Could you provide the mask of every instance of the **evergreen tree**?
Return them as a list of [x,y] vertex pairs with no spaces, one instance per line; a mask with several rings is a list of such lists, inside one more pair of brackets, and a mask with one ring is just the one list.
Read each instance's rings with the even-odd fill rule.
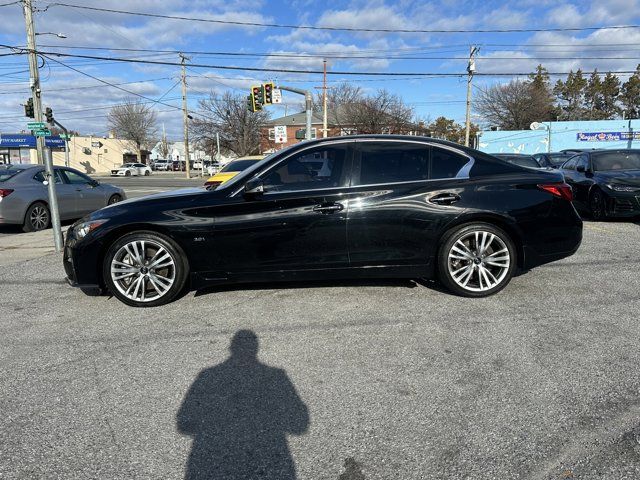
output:
[[602,105],[601,110],[603,119],[611,119],[615,118],[619,115],[620,111],[618,104],[618,100],[620,92],[620,81],[618,77],[610,72],[607,73],[602,81]]
[[622,86],[620,94],[620,99],[622,106],[626,113],[627,118],[637,119],[640,118],[640,63],[637,67],[635,72]]
[[536,67],[536,72],[529,75],[529,82],[531,105],[536,110],[535,113],[539,121],[550,121],[554,119],[556,115],[556,111],[549,77],[548,70],[540,64]]
[[574,74],[572,70],[568,75],[566,81],[558,80],[553,91],[557,98],[561,111],[561,118],[567,120],[578,120],[584,116],[584,99],[585,89],[588,82],[583,76],[582,70],[578,69]]
[[585,101],[585,107],[588,112],[585,112],[590,120],[603,118],[603,114],[602,110],[603,104],[602,82],[596,68],[591,75],[586,86],[584,95]]

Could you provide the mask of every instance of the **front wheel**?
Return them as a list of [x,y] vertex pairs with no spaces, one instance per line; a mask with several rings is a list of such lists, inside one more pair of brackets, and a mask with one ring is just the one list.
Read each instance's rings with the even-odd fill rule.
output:
[[131,173],[128,169],[125,173],[125,176],[131,176]]
[[145,171],[144,175],[147,176],[151,175],[150,174],[150,171],[146,170],[148,171]]
[[594,189],[589,198],[589,208],[591,216],[593,220],[598,221],[605,219],[606,215],[604,198],[602,193],[599,189]]
[[122,201],[122,197],[118,194],[113,194],[109,199],[107,205],[111,205],[119,202]]
[[117,240],[108,250],[103,263],[103,275],[106,286],[119,300],[128,305],[136,307],[149,307],[162,305],[171,302],[181,293],[185,285],[188,273],[188,265],[184,252],[172,239],[159,233],[142,231],[127,234]]
[[514,244],[508,234],[501,229],[487,223],[475,223],[463,226],[453,231],[445,237],[441,246],[438,257],[438,271],[441,282],[450,290],[459,295],[469,297],[482,297],[491,295],[503,289],[509,282],[513,275],[516,265],[516,252]]

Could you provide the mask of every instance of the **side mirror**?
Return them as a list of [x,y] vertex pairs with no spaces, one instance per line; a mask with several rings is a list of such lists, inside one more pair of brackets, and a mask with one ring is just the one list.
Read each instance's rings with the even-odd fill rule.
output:
[[245,183],[244,190],[244,196],[254,197],[262,195],[264,192],[264,185],[262,179],[254,178]]
[[584,165],[579,165],[576,167],[576,171],[581,173],[585,173],[586,171],[586,167],[585,169]]
[[100,185],[99,181],[95,180],[91,180],[92,181],[88,182],[88,185],[94,188]]

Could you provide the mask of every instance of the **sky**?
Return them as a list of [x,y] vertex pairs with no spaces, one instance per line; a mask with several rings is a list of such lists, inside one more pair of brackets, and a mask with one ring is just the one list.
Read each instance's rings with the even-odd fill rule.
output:
[[[492,84],[509,81],[513,76],[489,76],[501,73],[528,73],[540,62],[551,72],[563,73],[572,70],[633,71],[640,62],[640,28],[614,29],[603,27],[640,24],[640,0],[601,0],[565,2],[546,0],[522,0],[515,2],[486,0],[398,1],[333,1],[141,0],[71,0],[60,2],[34,0],[36,25],[38,49],[44,52],[178,62],[178,51],[199,52],[187,55],[192,63],[206,66],[187,68],[189,109],[197,111],[199,99],[228,90],[246,96],[251,85],[266,81],[320,92],[323,75],[219,69],[223,66],[321,71],[326,57],[329,72],[361,72],[412,73],[408,76],[376,76],[328,74],[328,87],[347,80],[370,92],[384,88],[401,96],[423,120],[432,120],[442,115],[463,123],[465,114],[466,71],[470,45],[478,45],[476,72],[473,93]],[[44,106],[52,106],[56,119],[71,129],[100,136],[108,134],[107,113],[112,106],[132,97],[155,106],[161,131],[163,124],[170,140],[182,139],[182,120],[178,66],[137,64],[68,57],[50,57],[40,69]],[[29,97],[28,63],[25,55],[0,56],[0,133],[20,132],[27,127],[21,104]],[[302,25],[352,29],[431,30],[495,30],[482,33],[432,33],[368,32],[234,25],[150,17],[72,8],[58,3],[192,18],[298,26]],[[0,0],[0,45],[24,46],[26,41],[22,7],[18,4],[2,6],[12,0]],[[285,92],[282,105],[269,107],[272,118],[302,110],[302,97]],[[506,29],[539,29],[547,31],[497,33]],[[460,73],[454,77],[430,77],[424,74]],[[593,30],[551,31],[547,29],[589,28]],[[115,49],[144,49],[152,52],[124,51]],[[47,33],[64,33],[65,40]],[[125,92],[100,81],[116,84]],[[0,47],[0,55],[12,51]],[[482,122],[474,113],[472,120]]]

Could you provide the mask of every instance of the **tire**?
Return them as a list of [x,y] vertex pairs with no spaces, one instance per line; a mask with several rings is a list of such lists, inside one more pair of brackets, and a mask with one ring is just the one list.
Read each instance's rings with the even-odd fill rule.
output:
[[603,193],[598,189],[594,188],[589,197],[589,212],[593,220],[598,221],[604,220],[606,217],[606,211]]
[[117,194],[113,194],[109,199],[107,205],[111,205],[119,202],[123,200],[122,199],[121,195]]
[[444,235],[438,254],[438,275],[442,284],[455,294],[466,297],[485,297],[496,293],[503,289],[509,282],[514,274],[517,263],[517,252],[514,242],[505,231],[491,224],[478,222],[460,226]]
[[[181,294],[186,284],[189,268],[184,252],[172,239],[160,233],[148,231],[137,231],[125,235],[117,239],[108,249],[103,262],[103,277],[105,285],[114,296],[127,305],[135,307],[152,307],[167,304]],[[144,248],[144,260],[141,262],[141,253]],[[154,262],[160,266],[153,268]]]
[[150,175],[150,171],[146,170],[144,174],[144,176],[148,176]]
[[36,202],[29,207],[26,212],[23,224],[23,232],[31,232],[44,230],[49,227],[51,219],[50,211],[45,203],[41,202]]
[[131,173],[128,169],[125,173],[125,176],[129,177],[130,175],[131,177]]

